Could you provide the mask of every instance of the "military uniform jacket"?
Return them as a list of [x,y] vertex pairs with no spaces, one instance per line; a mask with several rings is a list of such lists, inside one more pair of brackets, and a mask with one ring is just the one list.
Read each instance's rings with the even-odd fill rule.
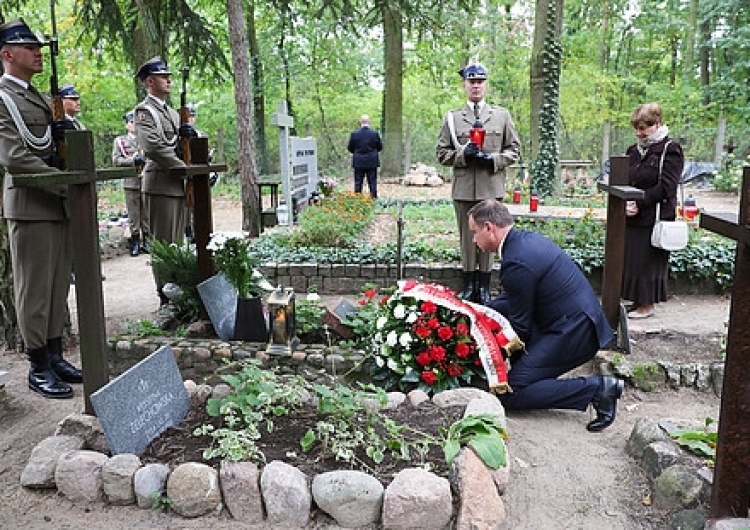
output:
[[[55,147],[51,137],[50,125],[52,120],[52,113],[48,100],[32,87],[26,88],[4,76],[0,78],[0,90],[2,94],[0,101],[0,163],[6,170],[3,188],[3,214],[5,218],[26,221],[64,221],[67,217],[67,185],[43,189],[25,188],[13,188],[12,183],[12,175],[17,174],[51,173],[59,170],[47,165],[43,159],[53,155]],[[13,103],[20,114],[21,130],[11,114]],[[6,98],[12,102],[9,107]]]
[[[135,157],[139,151],[137,139],[134,135],[127,134],[116,137],[113,143],[112,158],[113,165],[117,167],[134,167],[135,163]],[[140,174],[135,177],[129,177],[123,180],[123,187],[126,189],[141,190],[142,178]]]
[[[469,133],[475,121],[474,110],[467,105],[449,112],[444,119],[438,139],[436,154],[440,164],[453,167],[452,200],[475,201],[487,199],[503,199],[505,192],[505,168],[518,160],[520,156],[520,142],[510,113],[502,107],[485,103],[479,117],[485,130],[485,137],[483,151],[492,155],[495,168],[490,168],[475,166],[473,161],[467,162],[463,153],[464,146],[469,142]],[[451,130],[451,120],[453,124],[454,135]]]
[[180,197],[184,197],[185,183],[184,178],[170,173],[169,168],[185,166],[184,162],[176,155],[175,148],[179,141],[178,133],[180,120],[178,112],[167,105],[162,105],[151,96],[147,96],[135,109],[135,126],[138,145],[142,148],[147,159],[143,172],[142,191],[147,194]]

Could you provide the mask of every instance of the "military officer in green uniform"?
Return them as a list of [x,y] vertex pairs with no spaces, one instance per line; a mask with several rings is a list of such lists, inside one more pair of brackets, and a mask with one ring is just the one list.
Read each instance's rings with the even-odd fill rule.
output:
[[[145,206],[148,213],[150,233],[154,239],[169,243],[182,243],[185,236],[186,219],[185,196],[185,177],[170,173],[170,168],[186,166],[177,153],[180,138],[184,136],[195,136],[195,129],[188,124],[180,125],[179,113],[165,102],[170,93],[172,84],[171,72],[161,58],[156,57],[144,63],[139,69],[136,75],[146,88],[147,97],[135,107],[135,126],[138,145],[143,149],[146,161],[143,173],[143,188]],[[162,305],[169,302],[163,292],[164,281],[155,276],[157,290]]]
[[13,175],[57,172],[54,140],[72,125],[53,121],[50,103],[31,83],[32,77],[43,71],[42,41],[33,33],[21,18],[0,25],[0,52],[4,73],[0,79],[0,163],[6,170],[3,188],[4,217],[7,219],[18,324],[30,365],[28,380],[29,388],[47,398],[69,398],[74,394],[69,383],[82,383],[82,372],[62,358],[62,336],[70,281],[71,257],[67,243],[68,237],[67,186],[39,188],[17,188],[13,186]]
[[[485,102],[488,73],[483,64],[471,63],[459,71],[468,101],[461,108],[448,112],[443,121],[438,139],[436,151],[438,161],[444,166],[453,166],[452,198],[458,224],[464,285],[461,298],[485,304],[490,301],[490,277],[492,266],[492,254],[480,250],[473,241],[473,236],[468,224],[468,211],[476,204],[485,199],[503,200],[505,192],[505,168],[517,161],[520,156],[520,142],[512,119],[507,109]],[[470,130],[479,124],[484,131],[484,141],[481,147],[470,140]]]
[[148,235],[148,215],[143,203],[142,188],[142,177],[140,173],[145,163],[142,151],[138,145],[135,133],[134,112],[129,110],[123,117],[127,134],[116,137],[113,143],[112,158],[113,165],[117,167],[135,167],[138,172],[137,176],[124,178],[123,185],[131,235],[131,244],[130,255],[135,257],[142,253],[147,253],[146,239]]

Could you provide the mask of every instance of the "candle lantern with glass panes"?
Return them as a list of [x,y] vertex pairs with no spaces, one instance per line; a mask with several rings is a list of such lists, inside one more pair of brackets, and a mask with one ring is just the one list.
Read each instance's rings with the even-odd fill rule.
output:
[[269,320],[270,336],[267,349],[267,353],[278,354],[290,354],[296,349],[299,344],[299,340],[296,335],[295,300],[295,294],[293,288],[286,288],[280,286],[270,293],[267,300],[267,304],[269,313]]

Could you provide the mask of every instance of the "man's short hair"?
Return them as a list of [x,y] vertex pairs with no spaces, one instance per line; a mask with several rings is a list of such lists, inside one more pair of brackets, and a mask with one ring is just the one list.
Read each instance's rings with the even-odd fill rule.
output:
[[481,225],[488,222],[498,227],[503,228],[513,224],[513,218],[506,206],[500,202],[494,199],[486,199],[476,204],[469,210],[468,215],[473,218],[476,224]]

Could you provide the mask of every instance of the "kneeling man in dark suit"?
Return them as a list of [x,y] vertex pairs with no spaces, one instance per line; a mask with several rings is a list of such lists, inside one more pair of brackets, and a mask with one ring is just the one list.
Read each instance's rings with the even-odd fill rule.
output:
[[525,351],[512,357],[510,361],[509,383],[514,392],[501,395],[500,399],[506,409],[571,409],[584,411],[591,403],[598,414],[587,426],[588,431],[598,432],[612,424],[615,418],[617,400],[621,397],[624,385],[622,380],[608,376],[595,376],[558,379],[563,374],[591,360],[598,350],[612,341],[613,334],[596,295],[580,269],[561,248],[538,233],[516,229],[507,207],[495,200],[484,200],[469,210],[469,227],[476,243],[484,252],[499,252],[502,294],[487,304],[505,316],[525,345]]

